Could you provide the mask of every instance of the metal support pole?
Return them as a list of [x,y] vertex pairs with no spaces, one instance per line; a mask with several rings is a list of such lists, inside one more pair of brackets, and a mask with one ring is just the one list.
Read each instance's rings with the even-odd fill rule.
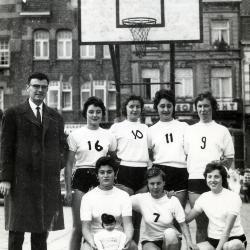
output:
[[113,69],[115,81],[116,91],[116,104],[117,108],[116,109],[116,113],[117,117],[120,117],[121,113],[121,102],[120,85],[120,52],[119,45],[115,45],[115,49],[114,46],[111,44],[109,44],[109,49],[111,57]]
[[175,97],[175,44],[174,42],[170,42],[170,82],[171,90],[173,93]]

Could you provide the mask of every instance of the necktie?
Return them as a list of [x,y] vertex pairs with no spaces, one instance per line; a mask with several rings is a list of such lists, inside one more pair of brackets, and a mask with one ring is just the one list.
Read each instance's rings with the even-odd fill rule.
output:
[[36,116],[40,124],[42,124],[41,116],[40,111],[40,107],[37,106],[36,109],[37,111]]

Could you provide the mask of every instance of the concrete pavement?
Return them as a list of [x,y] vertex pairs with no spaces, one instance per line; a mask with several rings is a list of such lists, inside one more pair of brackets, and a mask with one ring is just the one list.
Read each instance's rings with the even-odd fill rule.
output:
[[[64,207],[65,229],[60,231],[52,232],[50,234],[48,240],[48,250],[68,250],[70,235],[70,234],[72,227],[72,220],[71,211],[69,207]],[[241,212],[241,216],[242,222],[248,242],[248,245],[247,250],[250,250],[250,203],[243,203],[242,211]],[[0,250],[7,250],[8,240],[8,234],[9,233],[4,230],[4,213],[3,211],[4,209],[2,205],[0,208]],[[30,250],[30,235],[26,233],[24,243],[23,250]],[[193,221],[190,225],[190,227],[193,239],[194,239],[195,228],[195,224]],[[186,248],[185,247],[184,245],[182,249]]]

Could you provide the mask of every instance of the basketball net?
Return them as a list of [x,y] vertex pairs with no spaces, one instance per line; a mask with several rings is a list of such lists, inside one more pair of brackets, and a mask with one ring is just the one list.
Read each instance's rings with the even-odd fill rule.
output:
[[122,20],[123,24],[127,26],[129,28],[135,42],[139,42],[140,43],[135,43],[135,54],[140,58],[146,55],[146,48],[147,40],[150,29],[152,25],[156,23],[156,19],[152,18],[140,17],[135,17],[133,18],[127,18]]

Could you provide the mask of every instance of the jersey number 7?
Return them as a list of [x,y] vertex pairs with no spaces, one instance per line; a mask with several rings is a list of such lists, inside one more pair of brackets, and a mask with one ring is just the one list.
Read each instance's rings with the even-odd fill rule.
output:
[[160,214],[156,213],[154,213],[152,214],[156,216],[154,222],[157,222],[160,216]]

